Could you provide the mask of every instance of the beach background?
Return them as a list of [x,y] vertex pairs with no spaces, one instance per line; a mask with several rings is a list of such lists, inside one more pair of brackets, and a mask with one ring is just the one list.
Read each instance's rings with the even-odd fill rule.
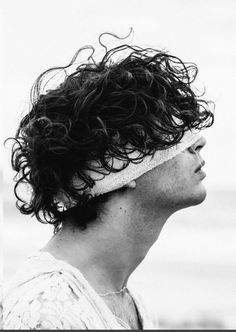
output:
[[[67,64],[77,50],[87,44],[94,44],[101,56],[97,40],[100,33],[107,31],[123,36],[128,34],[130,27],[135,30],[126,42],[167,50],[184,60],[196,62],[200,70],[196,84],[199,89],[206,87],[206,98],[213,100],[216,105],[214,126],[203,133],[208,142],[202,153],[207,165],[203,166],[208,176],[203,180],[208,190],[207,198],[201,205],[182,210],[172,216],[165,226],[158,240],[149,252],[146,258],[130,278],[130,284],[140,292],[163,328],[217,328],[236,329],[236,156],[235,151],[236,133],[235,129],[236,117],[236,101],[235,97],[236,77],[236,39],[236,0],[118,0],[85,0],[3,0],[0,4],[0,20],[3,51],[1,52],[0,83],[3,98],[0,99],[1,115],[1,139],[12,136],[20,119],[28,110],[29,91],[36,77],[44,70],[52,66]],[[4,280],[8,281],[28,255],[43,246],[53,234],[50,226],[41,224],[32,218],[20,214],[15,206],[12,178],[14,174],[10,168],[10,148],[8,144],[2,154],[0,165],[3,170],[3,178],[1,189],[3,193],[3,234]],[[110,46],[114,46],[114,40],[108,40]]]

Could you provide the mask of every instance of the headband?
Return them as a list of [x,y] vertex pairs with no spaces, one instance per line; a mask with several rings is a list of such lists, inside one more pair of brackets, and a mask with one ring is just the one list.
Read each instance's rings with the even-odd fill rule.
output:
[[[94,187],[86,189],[86,193],[90,194],[94,197],[100,195],[116,190],[126,185],[133,180],[138,178],[145,173],[151,170],[161,164],[173,158],[196,142],[200,137],[201,137],[198,132],[189,130],[185,133],[183,137],[179,143],[167,149],[163,150],[157,150],[153,155],[149,155],[142,158],[140,152],[134,151],[128,155],[134,159],[141,159],[141,163],[130,162],[126,168],[117,172],[112,172],[106,175],[91,170],[86,173],[95,181]],[[75,201],[74,203],[69,199],[65,195],[61,193],[56,196],[57,201],[62,202],[66,209],[71,207],[77,203]],[[124,160],[120,160],[113,157],[110,161],[112,166],[119,169],[124,165]],[[81,180],[74,178],[73,181],[74,186],[79,189],[83,184]],[[98,166],[101,170],[101,165],[97,162],[93,162],[92,166]]]

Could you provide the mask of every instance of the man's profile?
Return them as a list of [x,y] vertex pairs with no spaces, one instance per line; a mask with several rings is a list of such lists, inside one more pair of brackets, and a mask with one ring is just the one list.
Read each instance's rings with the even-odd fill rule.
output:
[[[93,47],[82,48],[91,51],[91,55],[69,75],[66,71],[73,66],[79,55],[79,51],[69,65],[50,69],[39,76],[34,86],[32,107],[22,120],[14,138],[12,153],[12,167],[18,174],[15,190],[19,210],[24,214],[33,215],[41,222],[54,224],[55,235],[38,253],[29,257],[25,264],[13,279],[4,301],[4,329],[147,329],[155,327],[140,298],[127,285],[129,277],[145,257],[148,251],[157,239],[167,219],[178,210],[201,203],[206,198],[206,190],[202,182],[206,174],[201,169],[205,162],[199,154],[206,142],[199,131],[212,125],[214,117],[208,102],[196,95],[192,87],[197,71],[196,65],[185,63],[177,57],[155,49],[123,44],[108,50],[105,46],[105,53],[101,60],[95,60]],[[55,88],[44,91],[42,87],[49,74],[63,70],[66,74],[62,83]],[[27,201],[21,197],[17,187],[26,182],[31,188],[31,199]]]

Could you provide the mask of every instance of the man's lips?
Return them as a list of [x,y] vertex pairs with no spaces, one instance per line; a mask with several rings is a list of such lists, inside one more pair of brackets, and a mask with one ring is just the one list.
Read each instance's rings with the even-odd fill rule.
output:
[[195,173],[199,172],[201,170],[202,166],[200,165],[195,171]]
[[206,173],[200,169],[197,173],[196,171],[197,176],[199,176],[201,180],[205,178],[206,177]]
[[205,178],[206,177],[206,173],[202,170],[202,168],[205,164],[205,161],[204,161],[196,168],[195,173],[199,175],[197,176],[200,176],[201,180]]
[[205,161],[203,161],[202,164],[201,164],[196,168],[195,173],[199,172],[200,170],[201,172],[201,168],[205,165]]

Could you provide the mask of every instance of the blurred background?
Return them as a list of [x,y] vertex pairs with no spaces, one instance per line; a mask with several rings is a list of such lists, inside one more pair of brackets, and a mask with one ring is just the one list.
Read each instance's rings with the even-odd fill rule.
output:
[[[13,135],[22,116],[29,108],[29,91],[36,77],[46,68],[67,64],[77,50],[84,45],[91,44],[98,48],[99,54],[98,35],[103,32],[113,32],[120,36],[126,36],[131,26],[135,31],[128,39],[129,43],[152,47],[169,51],[183,60],[195,62],[200,67],[196,87],[200,89],[206,88],[206,98],[214,101],[216,105],[215,116],[215,124],[203,133],[208,142],[202,153],[206,163],[204,168],[208,176],[204,181],[209,193],[203,204],[180,211],[169,219],[156,244],[152,247],[145,260],[132,275],[130,282],[143,296],[163,328],[236,328],[236,159],[235,149],[236,135],[236,103],[235,99],[236,75],[235,59],[236,55],[236,1],[232,0],[103,0],[1,0],[2,51],[1,56],[1,118],[3,139]],[[4,250],[4,277],[7,281],[28,255],[43,246],[53,234],[50,226],[40,224],[32,218],[20,215],[15,206],[9,144],[3,151],[1,163],[3,170],[3,186],[4,198],[3,202],[4,230],[3,246]],[[111,46],[114,41],[107,39]]]

